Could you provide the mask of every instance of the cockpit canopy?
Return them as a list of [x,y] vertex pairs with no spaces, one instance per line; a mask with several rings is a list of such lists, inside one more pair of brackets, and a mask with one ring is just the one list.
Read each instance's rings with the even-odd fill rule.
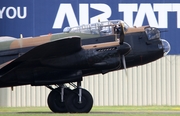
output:
[[68,27],[64,28],[63,32],[66,33],[81,33],[90,34],[94,34],[107,35],[114,34],[114,32],[113,27],[117,25],[120,25],[120,23],[123,23],[124,27],[124,30],[127,31],[129,27],[124,21],[120,20],[111,20],[107,21],[99,22],[96,23],[84,25],[73,27]]

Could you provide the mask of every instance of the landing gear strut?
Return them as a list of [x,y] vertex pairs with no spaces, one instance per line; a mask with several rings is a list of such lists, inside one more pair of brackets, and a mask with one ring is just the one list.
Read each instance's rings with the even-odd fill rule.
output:
[[48,97],[48,105],[51,110],[52,111],[58,113],[64,113],[68,112],[73,113],[88,113],[91,109],[93,105],[93,99],[90,93],[86,90],[82,88],[81,87],[81,82],[77,82],[77,87],[75,84],[71,83],[70,84],[76,89],[71,90],[71,89],[64,86],[65,85],[56,87],[55,89],[50,86],[46,86],[51,89],[52,89]]

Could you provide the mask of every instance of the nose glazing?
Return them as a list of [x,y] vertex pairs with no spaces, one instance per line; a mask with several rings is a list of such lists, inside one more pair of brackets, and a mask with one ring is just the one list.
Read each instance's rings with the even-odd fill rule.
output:
[[161,39],[162,43],[162,45],[164,52],[164,56],[168,54],[171,48],[171,47],[168,41],[167,41],[163,39]]

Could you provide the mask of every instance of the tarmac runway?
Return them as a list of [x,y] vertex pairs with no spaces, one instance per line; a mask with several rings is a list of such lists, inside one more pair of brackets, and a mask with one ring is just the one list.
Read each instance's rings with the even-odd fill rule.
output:
[[[141,112],[137,111],[138,112],[134,111],[130,112],[132,111],[128,112],[130,111],[124,111],[122,112],[91,112],[88,114],[157,114],[155,115],[164,114],[170,114],[168,115],[175,114],[179,114],[180,116],[180,111],[139,111]],[[53,114],[53,112],[0,112],[0,114]]]
[[180,114],[180,111],[139,111],[141,112],[137,111],[138,112],[134,111],[130,112],[129,111],[125,111],[123,112],[91,112],[89,113],[96,114]]

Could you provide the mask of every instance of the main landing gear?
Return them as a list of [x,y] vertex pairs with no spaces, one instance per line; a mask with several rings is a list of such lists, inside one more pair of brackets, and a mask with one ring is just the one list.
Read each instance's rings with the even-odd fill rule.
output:
[[49,95],[47,101],[48,105],[52,112],[59,113],[68,113],[66,112],[75,113],[88,113],[91,109],[93,105],[93,99],[91,94],[86,90],[82,88],[81,87],[81,82],[77,82],[77,85],[73,84],[75,83],[71,83],[69,84],[75,88],[73,90],[65,86],[65,84],[61,85],[56,85],[56,88],[54,88],[51,86],[45,86],[52,90]]

